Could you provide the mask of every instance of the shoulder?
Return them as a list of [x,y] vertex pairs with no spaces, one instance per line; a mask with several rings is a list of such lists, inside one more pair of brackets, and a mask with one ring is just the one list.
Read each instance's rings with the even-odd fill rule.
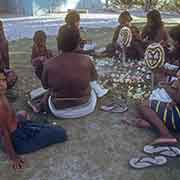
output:
[[89,62],[91,62],[93,59],[91,56],[83,54],[77,53],[77,55],[78,55],[80,59],[85,60]]

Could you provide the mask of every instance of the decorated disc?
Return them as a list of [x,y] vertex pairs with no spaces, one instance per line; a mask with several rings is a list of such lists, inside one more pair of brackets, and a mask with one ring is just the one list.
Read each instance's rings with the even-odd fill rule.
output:
[[164,65],[165,61],[165,55],[164,48],[158,43],[153,43],[151,44],[147,47],[147,48],[145,52],[145,56],[144,57],[146,65],[152,70],[158,68],[159,68]]
[[120,31],[119,36],[117,42],[120,46],[121,47],[129,47],[131,43],[132,39],[132,33],[130,29],[131,28],[125,27],[123,27]]

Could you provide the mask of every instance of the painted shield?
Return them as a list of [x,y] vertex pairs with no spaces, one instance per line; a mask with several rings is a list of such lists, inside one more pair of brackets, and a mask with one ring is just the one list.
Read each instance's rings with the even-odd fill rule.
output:
[[145,56],[144,57],[146,65],[152,70],[158,68],[159,68],[164,65],[165,61],[165,55],[164,48],[158,43],[153,43],[151,44],[147,47],[147,48],[145,52]]
[[129,47],[131,43],[132,39],[132,33],[130,29],[131,28],[125,27],[123,27],[120,31],[117,42],[118,45],[120,45],[120,47]]

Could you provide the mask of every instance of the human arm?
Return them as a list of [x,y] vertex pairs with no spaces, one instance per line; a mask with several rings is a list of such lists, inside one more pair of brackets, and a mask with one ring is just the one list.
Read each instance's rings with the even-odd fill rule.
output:
[[91,81],[94,81],[98,79],[98,75],[94,64],[93,65],[93,60],[91,59],[90,58],[89,65],[91,77]]
[[5,67],[5,68],[9,69],[10,68],[9,57],[9,50],[8,41],[6,40],[4,44],[3,56]]
[[43,68],[42,72],[41,79],[42,86],[46,89],[50,88],[48,86],[48,72],[47,65],[45,64],[43,64]]
[[119,26],[115,29],[112,40],[112,44],[116,44],[117,40],[118,39],[120,30],[120,26]]
[[0,127],[2,130],[2,142],[4,146],[6,152],[11,162],[13,168],[15,169],[19,169],[23,168],[24,162],[20,157],[19,158],[15,152],[11,139],[11,134],[10,130],[8,126],[7,119],[11,117],[7,110],[5,110],[1,105],[0,115],[1,113],[0,123]]

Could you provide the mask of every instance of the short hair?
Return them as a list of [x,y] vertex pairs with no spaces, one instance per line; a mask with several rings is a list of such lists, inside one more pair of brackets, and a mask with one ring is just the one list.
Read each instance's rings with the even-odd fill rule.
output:
[[61,27],[59,32],[58,35],[57,40],[58,50],[62,50],[64,52],[70,52],[77,48],[80,42],[80,33],[78,29],[72,26],[64,25],[66,26]]
[[131,20],[132,22],[132,18],[129,12],[127,11],[123,11],[120,15],[118,19],[118,21],[120,24],[124,22],[126,20],[130,22]]
[[178,41],[179,44],[180,42],[180,24],[176,26],[171,29],[169,33],[171,37],[174,41]]
[[80,21],[80,16],[78,12],[74,10],[70,10],[72,11],[69,11],[65,18],[65,22],[69,25],[74,25],[75,23]]

